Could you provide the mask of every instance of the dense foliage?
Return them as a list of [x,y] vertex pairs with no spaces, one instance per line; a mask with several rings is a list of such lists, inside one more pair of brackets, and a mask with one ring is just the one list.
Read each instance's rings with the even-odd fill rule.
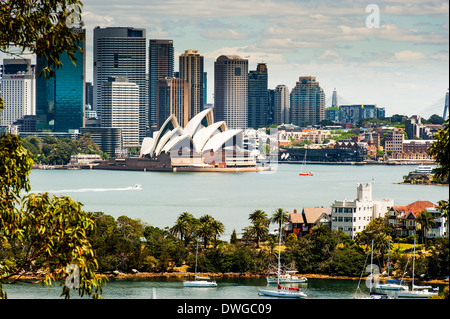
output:
[[98,145],[94,143],[89,133],[87,133],[77,140],[75,140],[68,138],[57,138],[49,135],[42,138],[35,136],[29,136],[22,139],[23,145],[30,153],[31,157],[35,163],[55,165],[57,164],[66,165],[70,160],[72,155],[81,154],[96,154],[103,155],[103,154]]

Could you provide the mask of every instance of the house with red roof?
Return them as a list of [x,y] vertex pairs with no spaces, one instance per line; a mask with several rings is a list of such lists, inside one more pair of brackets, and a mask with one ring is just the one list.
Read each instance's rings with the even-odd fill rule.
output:
[[394,231],[393,235],[399,237],[407,237],[411,235],[415,235],[417,230],[416,219],[420,212],[427,210],[425,209],[435,208],[436,205],[429,201],[417,201],[405,206],[392,206],[388,213],[389,215],[389,222],[392,227]]

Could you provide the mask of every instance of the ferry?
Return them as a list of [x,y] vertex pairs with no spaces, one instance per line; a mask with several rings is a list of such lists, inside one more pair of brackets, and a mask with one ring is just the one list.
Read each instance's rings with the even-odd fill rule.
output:
[[421,165],[417,167],[414,171],[416,173],[424,173],[431,174],[433,169],[434,169],[434,167],[429,165]]

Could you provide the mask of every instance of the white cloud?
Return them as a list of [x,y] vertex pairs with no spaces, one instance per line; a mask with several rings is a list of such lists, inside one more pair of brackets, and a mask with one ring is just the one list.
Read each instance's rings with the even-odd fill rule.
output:
[[206,31],[202,31],[201,34],[204,37],[209,39],[230,40],[238,40],[247,39],[249,38],[248,34],[244,33],[241,33],[231,29],[227,29],[229,30],[219,31],[211,31],[213,30]]

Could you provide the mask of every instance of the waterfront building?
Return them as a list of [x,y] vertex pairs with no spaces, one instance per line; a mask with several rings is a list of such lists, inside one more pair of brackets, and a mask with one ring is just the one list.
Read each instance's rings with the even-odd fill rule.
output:
[[372,200],[372,183],[364,184],[357,184],[357,197],[353,200],[335,200],[331,206],[331,226],[332,230],[342,230],[346,234],[350,236],[354,239],[357,233],[363,231],[369,222],[378,217],[384,217],[387,212],[393,207],[393,200],[386,199],[378,200]]
[[124,77],[109,77],[107,82],[103,83],[101,91],[102,91],[102,109],[101,126],[105,127],[122,128],[123,147],[139,147],[139,87],[134,83],[129,82],[128,78]]
[[148,106],[148,95],[146,71],[146,30],[129,27],[110,27],[104,28],[96,27],[94,30],[94,48],[93,65],[94,83],[93,102],[94,110],[101,119],[102,115],[102,87],[103,83],[107,82],[109,77],[127,77],[130,83],[135,83],[139,88],[139,141],[142,141],[148,132],[149,123],[148,122],[149,113]]
[[310,233],[312,228],[318,225],[318,224],[322,224],[331,228],[331,207],[304,207],[301,213],[297,213],[297,209],[294,209],[294,213],[289,214],[289,219],[287,224],[286,231],[287,235],[291,233],[295,234],[299,237]]
[[256,70],[251,70],[248,75],[248,127],[256,129],[269,126],[269,110],[268,87],[268,71],[266,63],[258,63]]
[[[67,132],[79,129],[84,126],[85,97],[86,59],[86,45],[84,40],[77,44],[79,48],[75,54],[76,64],[73,64],[66,52],[61,53],[60,59],[62,66],[55,70],[55,76],[47,80],[41,72],[47,65],[45,58],[37,55],[36,102],[37,128],[40,131]],[[81,28],[74,28],[71,32],[78,33],[85,33],[85,30]]]
[[3,59],[3,64],[0,76],[0,89],[1,95],[5,103],[5,109],[0,114],[0,126],[10,126],[14,124],[14,122],[27,116],[31,116],[36,114],[35,95],[35,66],[31,64],[31,59]]
[[287,148],[279,152],[279,161],[288,161],[302,163],[306,159],[307,162],[320,163],[337,163],[341,162],[348,163],[353,163],[362,162],[365,160],[367,153],[367,149],[363,147],[359,147],[355,149],[351,149],[345,148],[346,149],[323,148],[318,149],[314,148]]
[[425,140],[429,140],[433,139],[433,134],[431,131],[431,129],[421,122],[421,117],[417,115],[414,115],[408,119],[405,123],[405,130],[407,135],[410,140],[417,138],[420,138]]
[[122,136],[122,128],[114,127],[86,127],[80,129],[80,134],[83,135],[89,133],[94,143],[98,145],[101,151],[108,154],[111,157],[115,156],[121,153],[123,149]]
[[274,124],[278,125],[285,124],[290,124],[289,107],[289,88],[285,85],[277,85],[274,91]]
[[188,123],[190,116],[190,104],[192,100],[190,96],[191,91],[189,83],[185,79],[177,78],[166,78],[158,80],[157,91],[157,128],[160,129],[162,125],[170,115],[174,114],[179,124],[184,127]]
[[302,126],[319,124],[325,117],[325,94],[323,90],[319,85],[319,82],[316,81],[316,77],[310,76],[301,76],[290,94],[290,119],[292,124]]
[[174,53],[173,40],[161,39],[149,39],[149,48],[148,57],[149,61],[148,70],[148,80],[149,108],[149,121],[150,131],[153,132],[157,129],[157,98],[158,94],[157,89],[159,79],[170,78],[174,77]]
[[198,50],[187,50],[179,56],[179,78],[184,79],[187,81],[190,87],[190,105],[188,114],[188,118],[190,119],[203,110],[205,102],[205,79],[206,75],[204,71],[204,57],[200,55]]
[[246,129],[248,125],[248,60],[235,55],[222,55],[217,58],[214,65],[215,74],[214,89],[214,113],[216,121],[225,121],[228,127],[235,129]]
[[417,230],[416,218],[418,217],[419,213],[427,209],[434,209],[435,205],[431,202],[427,201],[416,201],[408,205],[402,206],[392,206],[389,210],[389,222],[393,229],[394,230],[393,235],[396,237],[407,237],[416,234]]
[[385,145],[384,147],[386,152],[390,151],[393,153],[402,153],[403,151],[403,146],[404,134],[400,131],[396,129],[393,129],[395,130],[386,133],[385,136]]
[[248,151],[244,150],[243,139],[243,130],[237,129],[229,129],[224,121],[214,122],[213,109],[209,108],[204,110],[191,119],[184,128],[180,126],[175,115],[171,114],[161,126],[159,131],[155,132],[154,137],[146,137],[142,144],[140,157],[155,160],[165,155],[169,155],[172,167],[222,168],[227,167],[256,167],[256,162],[254,157],[250,155]]

